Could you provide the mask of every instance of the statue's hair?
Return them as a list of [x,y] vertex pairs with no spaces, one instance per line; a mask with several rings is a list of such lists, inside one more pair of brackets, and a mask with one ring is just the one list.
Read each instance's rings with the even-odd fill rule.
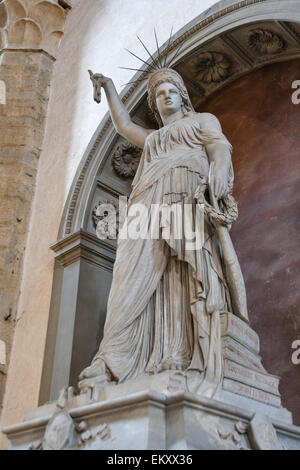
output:
[[156,103],[156,91],[159,86],[164,83],[171,83],[178,89],[182,99],[183,103],[183,110],[184,114],[194,110],[189,97],[188,92],[182,79],[180,75],[173,69],[163,68],[158,71],[151,74],[148,84],[148,104],[151,110],[154,114],[160,128],[163,126],[162,120],[157,108]]

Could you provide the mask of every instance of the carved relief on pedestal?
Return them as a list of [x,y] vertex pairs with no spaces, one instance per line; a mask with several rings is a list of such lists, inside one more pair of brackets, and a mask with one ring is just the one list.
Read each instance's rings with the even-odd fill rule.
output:
[[216,83],[225,80],[229,75],[230,77],[232,63],[228,56],[224,54],[217,52],[212,52],[208,51],[200,54],[195,57],[190,63],[194,70],[195,76],[198,80],[206,84]]
[[142,151],[136,146],[128,142],[124,142],[118,146],[115,152],[112,157],[112,164],[114,169],[118,176],[125,178],[131,178],[135,175],[140,159]]
[[260,54],[264,55],[268,55],[275,54],[283,52],[286,47],[286,44],[283,38],[282,38],[277,34],[269,30],[261,29],[258,29],[251,31],[248,40],[250,47]]
[[218,436],[219,438],[228,450],[247,450],[248,448],[244,442],[245,438],[241,437],[247,434],[248,424],[241,421],[235,422],[234,429],[226,428],[220,425],[217,430]]
[[54,0],[5,0],[0,7],[0,27],[3,28],[1,33],[0,44],[1,48],[12,48],[16,49],[33,48],[38,48],[44,50],[52,55],[55,55],[62,37],[66,17],[65,8],[61,6]]
[[111,431],[110,427],[106,424],[101,424],[91,429],[89,427],[86,421],[82,421],[76,425],[76,430],[80,435],[79,442],[76,449],[83,449],[92,444],[98,442],[97,449],[101,449],[101,443],[102,443],[111,439]]

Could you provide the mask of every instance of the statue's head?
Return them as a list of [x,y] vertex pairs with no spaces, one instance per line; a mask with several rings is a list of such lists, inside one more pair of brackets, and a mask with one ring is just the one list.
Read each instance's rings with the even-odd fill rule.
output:
[[[168,106],[170,113],[175,112],[181,107],[184,115],[193,110],[191,102],[186,88],[181,76],[174,70],[169,68],[162,68],[151,74],[148,83],[148,103],[150,108],[154,114],[160,126],[162,126],[162,118],[161,114],[164,112],[168,112]],[[169,104],[160,98],[166,93],[170,93],[172,100]]]

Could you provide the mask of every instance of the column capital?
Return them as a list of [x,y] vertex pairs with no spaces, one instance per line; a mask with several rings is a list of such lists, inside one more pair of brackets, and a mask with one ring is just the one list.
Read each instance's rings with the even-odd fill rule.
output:
[[84,260],[88,262],[102,267],[111,271],[115,258],[116,247],[111,244],[99,239],[94,235],[82,229],[81,229],[52,244],[50,248],[55,252],[55,258],[65,267],[80,260]]
[[67,13],[71,7],[71,2],[68,0],[5,0],[0,5],[0,50],[17,50],[44,51],[55,58],[63,33]]

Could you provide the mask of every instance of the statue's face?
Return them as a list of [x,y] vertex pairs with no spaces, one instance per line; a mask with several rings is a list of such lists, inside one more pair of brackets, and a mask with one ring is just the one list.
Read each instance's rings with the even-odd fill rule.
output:
[[171,83],[166,82],[159,85],[156,90],[156,103],[157,109],[161,117],[167,116],[176,112],[180,110],[183,102],[181,95],[177,87]]

